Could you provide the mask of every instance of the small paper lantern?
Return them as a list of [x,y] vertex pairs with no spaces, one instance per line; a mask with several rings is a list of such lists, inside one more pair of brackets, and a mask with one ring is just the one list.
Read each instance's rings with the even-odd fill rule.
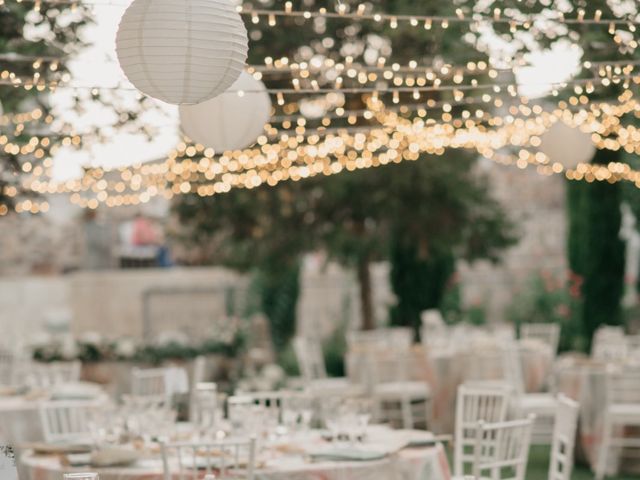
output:
[[130,82],[144,94],[171,104],[196,104],[215,97],[229,88],[237,79],[244,67],[248,49],[247,31],[241,18],[230,0],[134,0],[122,17],[116,37],[116,51],[121,68]]
[[541,142],[540,151],[546,155],[553,162],[559,162],[566,168],[571,169],[575,168],[578,164],[589,162],[595,154],[595,148],[589,134],[583,132],[577,128],[573,128],[567,125],[562,121],[556,121],[541,137]]
[[264,131],[265,124],[269,121],[271,112],[271,100],[264,84],[244,71],[239,78],[227,92],[215,98],[196,105],[181,105],[179,109],[182,130],[191,140],[204,146],[213,148],[216,153],[231,150],[238,150],[251,146]]

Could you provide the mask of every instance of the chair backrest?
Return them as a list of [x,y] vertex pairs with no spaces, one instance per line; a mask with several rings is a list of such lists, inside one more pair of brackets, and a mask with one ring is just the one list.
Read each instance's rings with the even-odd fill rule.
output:
[[478,422],[475,435],[473,462],[473,478],[489,478],[493,480],[524,480],[525,476],[529,453],[533,423],[536,415],[530,415],[528,419],[493,423]]
[[548,475],[548,480],[570,480],[574,461],[573,455],[574,451],[579,409],[578,403],[563,395],[558,396],[552,442],[551,456]]
[[304,394],[301,393],[282,390],[280,391],[243,393],[229,397],[227,404],[229,418],[233,421],[240,416],[249,408],[256,412],[259,410],[261,414],[273,421],[280,423],[283,418],[283,412],[288,406],[290,400]]
[[171,443],[161,444],[161,453],[163,465],[164,480],[182,480],[189,479],[194,480],[201,479],[203,475],[210,475],[215,473],[215,478],[220,480],[227,479],[234,479],[253,480],[255,471],[255,459],[256,453],[255,438],[244,441],[236,441],[226,440],[208,443]]
[[171,393],[168,386],[168,376],[167,369],[163,368],[151,368],[147,369],[133,368],[131,372],[131,392],[132,396],[161,402],[170,403],[170,397]]
[[43,388],[51,387],[60,384],[78,382],[80,378],[81,370],[81,361],[71,361],[69,362],[59,362],[45,363],[31,362],[27,363],[22,366],[23,370],[22,374],[24,383],[30,387]]
[[327,374],[324,360],[324,356],[321,343],[316,340],[303,337],[296,337],[293,341],[293,346],[297,361],[299,366],[300,372],[305,380],[309,381],[326,378]]
[[444,351],[451,347],[451,338],[449,334],[449,330],[446,326],[442,327],[436,327],[425,325],[421,326],[421,342],[426,351],[431,354],[440,351]]
[[623,340],[612,340],[599,342],[592,350],[592,358],[600,362],[621,364],[625,362],[628,356],[627,344]]
[[385,350],[383,351],[367,351],[362,356],[362,367],[363,371],[362,384],[369,388],[386,383],[401,382],[411,380],[411,361],[410,352],[401,350]]
[[93,415],[99,411],[99,407],[95,402],[77,401],[52,401],[43,403],[39,407],[39,412],[44,441],[49,443],[62,441],[67,442],[86,442],[91,440],[91,433],[90,422]]
[[503,422],[506,418],[509,400],[509,392],[506,388],[462,385],[458,389],[456,403],[454,448],[454,475],[459,476],[464,475],[464,467],[473,463],[473,448],[478,422],[482,421],[490,423]]
[[553,323],[526,323],[521,325],[520,330],[520,335],[522,339],[534,339],[542,342],[550,347],[554,356],[557,353],[561,330],[560,325]]
[[217,384],[213,382],[201,382],[193,386],[190,397],[189,416],[190,422],[201,427],[207,426],[212,427],[217,421],[223,417],[223,408],[224,403],[220,401],[220,395],[217,389]]
[[596,360],[607,362],[615,362],[624,361],[627,355],[627,342],[625,338],[623,327],[605,326],[599,328],[594,335],[591,352],[591,356]]
[[609,405],[630,404],[640,404],[640,372],[637,368],[630,367],[627,369],[612,369],[607,372],[607,376],[606,385],[607,401]]
[[515,342],[510,342],[505,345],[503,349],[503,370],[505,380],[513,390],[515,394],[519,395],[525,393],[525,385],[521,352],[519,347]]
[[30,363],[25,357],[9,347],[4,347],[0,347],[0,385],[5,386],[14,386],[24,381],[23,372],[24,374],[24,366]]
[[349,350],[356,350],[360,349],[375,350],[391,349],[396,350],[406,350],[410,349],[413,343],[413,329],[406,327],[393,327],[391,328],[383,328],[365,331],[352,331],[347,334],[347,342]]
[[208,381],[207,376],[207,361],[205,355],[199,355],[194,359],[193,366],[193,372],[191,382],[191,388],[195,388],[196,385],[200,383],[204,383]]
[[635,365],[640,365],[640,335],[628,335],[625,337],[627,346],[626,348],[627,352],[627,361]]

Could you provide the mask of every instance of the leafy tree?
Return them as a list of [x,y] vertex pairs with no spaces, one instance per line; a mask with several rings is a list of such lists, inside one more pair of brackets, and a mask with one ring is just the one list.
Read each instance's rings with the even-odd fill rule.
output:
[[[0,136],[2,140],[0,151],[0,214],[6,214],[14,205],[17,199],[38,196],[22,181],[29,175],[48,177],[46,171],[51,165],[53,157],[67,136],[73,138],[72,147],[81,148],[91,142],[103,142],[123,131],[151,136],[156,133],[141,117],[142,112],[152,109],[161,112],[154,100],[140,95],[132,99],[131,92],[106,89],[79,89],[72,92],[67,110],[82,114],[96,106],[104,107],[101,111],[100,125],[73,125],[65,115],[57,116],[58,112],[52,107],[51,97],[55,84],[64,89],[71,76],[68,66],[69,59],[89,46],[82,29],[92,24],[93,18],[88,7],[81,2],[39,2],[7,0],[0,3],[0,61],[4,75],[0,79],[0,105],[5,114],[0,117]],[[35,148],[27,148],[33,140],[39,140]],[[24,120],[27,113],[34,115]],[[40,168],[42,175],[36,173]]]
[[[275,187],[275,192],[264,193],[262,188],[246,192],[228,194],[248,201],[243,206],[251,210],[250,218],[224,206],[229,200],[217,198],[203,200],[177,199],[176,208],[182,221],[201,231],[200,221],[206,224],[206,235],[235,241],[231,252],[224,245],[217,251],[228,265],[241,252],[247,252],[255,247],[266,254],[251,252],[250,260],[262,270],[282,255],[290,259],[314,248],[323,248],[337,261],[356,270],[360,291],[362,328],[374,328],[370,266],[372,261],[390,259],[394,264],[394,285],[401,304],[394,316],[396,323],[415,325],[421,308],[439,302],[438,296],[418,289],[420,285],[427,285],[435,292],[442,289],[449,276],[454,257],[496,257],[498,251],[513,242],[512,227],[497,204],[489,197],[487,180],[472,173],[474,157],[458,152],[448,153],[440,158],[423,158],[416,162],[340,174],[334,177],[309,179],[287,187]],[[436,65],[485,59],[487,55],[464,44],[475,38],[464,24],[453,22],[447,29],[436,27],[429,31],[401,22],[396,29],[383,22],[353,22],[341,19],[309,21],[298,18],[277,18],[278,29],[270,28],[263,23],[249,25],[249,37],[255,40],[250,49],[250,63],[261,63],[265,57],[277,58],[284,56],[299,62],[316,58],[343,61],[347,54],[354,65],[375,65],[380,57],[406,64],[410,61]],[[426,5],[404,0],[387,1],[375,0],[366,5],[373,10],[402,14],[454,16],[457,8],[474,5],[472,1],[432,2]],[[277,193],[281,188],[291,192],[295,207],[307,212],[303,219],[281,216],[283,197]],[[343,106],[350,109],[364,108],[366,98],[348,95]],[[253,214],[263,217],[258,240],[252,229],[237,222],[261,223]],[[288,79],[265,76],[264,81],[271,86],[288,85]],[[444,257],[449,266],[435,277],[430,264],[439,264]],[[332,1],[314,1],[313,8],[335,8]],[[445,91],[428,97],[441,100],[449,99],[452,92]],[[267,212],[262,208],[265,196],[276,201]],[[360,118],[355,126],[370,127],[371,121]],[[195,211],[186,214],[183,204],[193,204]],[[402,103],[414,102],[410,95],[403,95]],[[220,215],[218,224],[211,229],[211,219]],[[262,8],[264,2],[246,2]],[[332,83],[319,75],[319,82]],[[345,75],[345,82],[355,82]],[[277,1],[268,6],[281,6]],[[276,281],[266,285],[284,284]],[[225,235],[231,229],[235,234]]]
[[[584,304],[582,311],[582,329],[587,336],[587,347],[590,343],[592,334],[602,324],[620,324],[622,320],[620,303],[623,291],[624,269],[624,245],[619,236],[621,221],[620,208],[624,190],[633,208],[639,197],[626,186],[597,181],[592,183],[569,184],[567,193],[568,203],[569,232],[567,244],[570,269],[575,273],[583,276],[582,293]],[[560,36],[567,35],[583,50],[582,61],[633,62],[638,60],[640,52],[633,44],[637,41],[630,27],[618,24],[612,33],[608,25],[593,25],[574,23],[558,26],[555,33],[549,35],[539,31],[529,33],[537,42],[537,47],[548,45]],[[635,18],[639,12],[634,2],[619,2],[607,0],[594,0],[554,1],[547,5],[537,2],[519,2],[512,0],[503,7],[506,14],[511,6],[527,13],[538,13],[545,10],[559,11],[570,17],[576,18],[582,10],[585,19],[593,19],[599,15],[603,18]],[[611,162],[625,162],[624,148],[604,149],[601,144],[591,163],[605,165]],[[599,85],[590,97],[601,100],[613,100],[617,98],[627,82],[612,81],[609,85]],[[616,138],[615,125],[598,132],[603,139]],[[589,78],[594,76],[594,72],[586,67],[578,76]],[[633,113],[622,117],[621,124],[634,122]],[[519,46],[522,53],[530,49],[531,42],[522,42]],[[507,38],[513,37],[503,30],[502,35]]]
[[[13,77],[3,79],[5,83],[10,80],[24,84],[39,84],[63,79],[67,72],[65,58],[82,46],[77,32],[90,18],[85,7],[80,6],[72,11],[71,4],[55,4],[44,2],[36,12],[30,2],[6,2],[0,3],[0,55],[11,61],[2,64]],[[45,98],[46,94],[34,87],[29,89],[0,84],[0,104],[5,115],[0,124],[0,134],[7,136],[0,151],[0,211],[5,213],[13,206],[16,199],[23,196],[33,196],[32,192],[23,190],[20,180],[25,172],[40,164],[42,159],[50,154],[51,146],[46,144],[38,145],[41,153],[24,155],[18,150],[27,145],[34,133],[41,134],[49,132],[50,114]],[[24,124],[26,128],[22,129],[19,122],[13,122],[14,114],[30,111],[40,108],[40,114],[36,120]],[[17,150],[5,148],[9,145],[16,146]],[[30,167],[24,165],[29,161]]]

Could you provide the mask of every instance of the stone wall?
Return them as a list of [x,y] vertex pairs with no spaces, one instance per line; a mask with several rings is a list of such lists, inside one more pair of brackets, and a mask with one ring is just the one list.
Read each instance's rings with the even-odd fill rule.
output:
[[506,310],[512,302],[514,295],[527,286],[530,278],[538,272],[545,271],[563,275],[566,271],[566,233],[567,225],[565,208],[566,198],[565,179],[560,176],[546,177],[541,176],[531,169],[523,170],[490,164],[485,166],[492,180],[493,193],[503,205],[511,218],[518,225],[519,240],[517,244],[505,252],[500,263],[495,265],[488,262],[477,262],[471,266],[461,261],[458,269],[460,274],[463,302],[467,305],[477,305],[485,308],[489,320],[504,320]]
[[166,269],[115,270],[107,271],[81,271],[59,276],[17,277],[0,279],[0,329],[8,334],[4,338],[33,339],[37,332],[66,327],[58,324],[68,318],[70,322],[69,328],[74,333],[95,332],[112,337],[129,336],[142,338],[145,332],[144,300],[146,292],[154,291],[167,292],[195,292],[192,297],[179,299],[180,306],[165,304],[165,309],[173,318],[159,317],[157,310],[151,320],[163,321],[162,330],[174,327],[177,331],[192,318],[196,316],[191,310],[202,316],[201,290],[206,289],[215,293],[208,297],[206,306],[212,319],[226,315],[227,296],[216,295],[215,291],[225,291],[230,288],[246,290],[246,279],[221,268]]

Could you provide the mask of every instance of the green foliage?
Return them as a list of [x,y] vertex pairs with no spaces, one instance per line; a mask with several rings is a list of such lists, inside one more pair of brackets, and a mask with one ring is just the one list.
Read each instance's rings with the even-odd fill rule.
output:
[[474,304],[466,308],[464,315],[464,320],[468,323],[475,326],[483,326],[487,324],[487,318],[486,307],[481,304]]
[[[440,264],[440,258],[482,258],[496,259],[502,249],[514,241],[513,229],[499,205],[490,197],[488,182],[474,171],[475,157],[462,151],[431,157],[425,156],[414,162],[405,159],[401,164],[342,173],[328,178],[314,178],[244,191],[237,191],[212,198],[201,198],[191,195],[177,199],[174,208],[185,230],[179,239],[193,254],[192,263],[217,263],[245,270],[257,269],[268,277],[295,264],[304,253],[322,248],[333,259],[356,270],[359,281],[363,328],[374,325],[369,264],[374,261],[401,257],[405,259],[394,266],[396,293],[400,300],[395,317],[397,323],[417,324],[417,315],[422,306],[437,303],[449,275],[450,266]],[[277,18],[279,29],[270,28],[263,22],[249,25],[250,63],[262,63],[266,57],[277,58],[284,56],[296,62],[308,61],[314,57],[344,61],[346,47],[354,64],[373,65],[380,58],[391,58],[400,63],[416,62],[429,64],[450,63],[486,60],[486,55],[469,47],[468,26],[453,21],[448,29],[437,28],[430,31],[401,22],[398,28],[391,28],[384,22],[353,22],[346,19],[307,21],[301,18]],[[373,0],[366,6],[376,11],[452,16],[459,7],[470,9],[475,3],[471,0],[419,3],[402,0]],[[278,302],[275,286],[282,285],[285,291],[296,292],[286,281],[277,281],[275,274],[272,281],[264,281],[264,305],[274,329],[274,341],[281,347],[280,337],[289,338],[290,322],[275,312],[293,311],[289,298]],[[406,257],[391,248],[394,230],[407,252],[416,251],[416,266]],[[364,109],[365,97],[348,94],[344,106],[350,109]],[[258,8],[283,6],[280,1],[256,1],[245,2]],[[287,78],[264,78],[268,86],[285,86]],[[313,8],[335,8],[335,2],[321,0],[313,2]],[[441,101],[451,98],[452,92],[444,91],[429,96]],[[355,126],[371,128],[371,121],[360,118]],[[402,103],[415,102],[411,94],[402,95]],[[336,119],[332,127],[347,126],[346,120]],[[426,284],[434,293],[421,290],[416,286]],[[315,128],[314,119],[308,119],[307,128]],[[408,289],[399,286],[409,284],[414,288]],[[345,76],[345,82],[355,81]]]
[[[568,240],[569,262],[571,270],[583,279],[582,292],[584,303],[582,314],[583,329],[587,345],[590,345],[592,335],[600,325],[621,325],[624,321],[620,303],[624,292],[625,252],[624,242],[620,239],[621,217],[621,204],[624,187],[619,183],[612,184],[605,182],[581,183],[575,182],[568,185],[568,203],[569,233]],[[620,152],[599,149],[592,163],[606,164],[620,160]]]
[[[588,226],[586,241],[586,257],[584,265],[584,282],[583,286],[584,306],[584,326],[589,340],[600,325],[621,325],[623,320],[620,302],[624,291],[625,250],[624,243],[619,236],[621,225],[621,185],[602,182],[595,182],[586,185],[588,198],[587,210],[583,213],[587,216]],[[618,152],[603,150],[597,152],[594,162],[604,164],[619,160]]]
[[516,295],[508,310],[509,318],[519,330],[521,325],[525,323],[554,323],[560,325],[561,331],[559,350],[564,351],[572,350],[587,351],[588,340],[585,334],[582,317],[581,278],[572,273],[566,278],[559,278],[547,272],[541,272],[531,278],[523,291]]
[[135,346],[130,353],[126,354],[121,353],[118,345],[119,341],[110,341],[88,342],[80,340],[76,341],[74,354],[70,357],[64,350],[61,344],[53,343],[39,346],[34,349],[32,356],[34,360],[45,362],[79,360],[85,363],[92,363],[110,361],[132,361],[147,364],[158,365],[167,360],[188,360],[200,355],[220,355],[230,358],[236,358],[245,350],[246,340],[244,332],[237,332],[231,341],[223,341],[213,338],[206,339],[202,341],[186,344],[175,341],[159,344],[140,344]]
[[279,269],[261,269],[257,274],[256,282],[261,293],[261,304],[262,310],[269,320],[272,341],[277,353],[285,349],[295,334],[296,322],[296,309],[300,286],[299,281],[300,268],[298,263],[289,266],[284,265]]
[[448,282],[455,270],[455,259],[451,251],[439,252],[432,252],[427,256],[421,257],[416,246],[413,242],[407,242],[403,244],[402,239],[395,236],[395,241],[391,248],[391,286],[399,302],[391,308],[391,324],[402,326],[412,326],[417,334],[421,324],[420,314],[423,310],[441,308],[442,302]]
[[[0,4],[0,54],[15,54],[31,57],[60,57],[55,71],[50,68],[51,61],[43,61],[38,73],[41,81],[59,80],[67,71],[65,62],[67,55],[77,50],[82,44],[78,35],[79,29],[91,19],[85,6],[81,6],[71,15],[71,4],[64,4],[55,5],[45,2],[41,5],[38,15],[33,10],[33,3],[8,1]],[[0,205],[13,206],[18,197],[34,197],[34,193],[23,188],[19,180],[24,173],[22,166],[27,160],[35,167],[41,162],[32,155],[21,155],[0,149]],[[28,112],[38,107],[43,112],[41,119],[45,118],[49,112],[46,100],[46,93],[34,89],[16,88],[10,85],[0,85],[0,104],[5,114]],[[27,144],[33,134],[48,133],[49,127],[39,120],[37,131],[28,127],[22,130],[0,125],[0,133],[7,136],[10,143],[21,145]],[[3,62],[2,70],[6,69],[15,74],[18,79],[33,79],[34,73],[33,60]],[[41,33],[42,38],[33,38],[29,40],[25,38],[25,27],[31,27]],[[17,194],[7,195],[7,187],[16,188]],[[57,18],[65,18],[60,24],[67,23],[65,28],[60,27]],[[48,156],[49,148],[43,146],[43,152]]]
[[288,377],[296,377],[300,375],[299,365],[293,348],[290,342],[284,349],[280,351],[277,360],[278,364],[283,370]]

